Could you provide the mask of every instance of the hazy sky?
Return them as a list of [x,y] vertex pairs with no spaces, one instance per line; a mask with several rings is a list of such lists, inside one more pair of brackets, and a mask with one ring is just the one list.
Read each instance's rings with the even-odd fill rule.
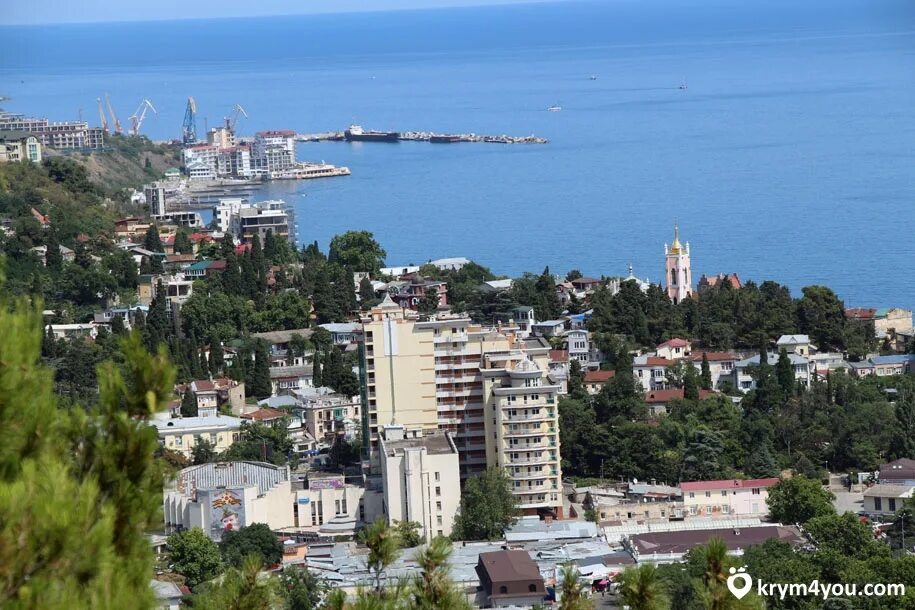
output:
[[0,0],[0,25],[81,22],[159,20],[273,15],[434,8],[461,6],[526,3],[533,0]]

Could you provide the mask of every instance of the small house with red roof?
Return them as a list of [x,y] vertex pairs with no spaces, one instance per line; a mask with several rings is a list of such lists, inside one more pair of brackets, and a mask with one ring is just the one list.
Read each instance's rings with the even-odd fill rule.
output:
[[607,382],[615,376],[615,371],[611,370],[594,370],[585,372],[583,381],[585,389],[589,395],[594,395],[598,394]]
[[654,355],[671,360],[679,360],[690,357],[691,349],[691,343],[687,340],[680,338],[673,338],[657,346]]
[[711,375],[712,387],[716,389],[720,387],[720,383],[724,381],[729,381],[736,386],[735,370],[736,364],[740,361],[740,357],[736,354],[730,352],[720,351],[698,351],[690,353],[689,360],[700,374],[701,372],[703,355],[708,362]]
[[737,479],[706,481],[681,482],[685,513],[689,516],[722,517],[765,517],[769,513],[767,504],[768,490],[779,482],[779,478],[765,478],[744,480]]
[[644,392],[659,389],[665,389],[669,387],[667,379],[667,372],[669,368],[675,365],[674,361],[669,359],[653,355],[642,355],[633,359],[633,375],[638,383],[642,386]]

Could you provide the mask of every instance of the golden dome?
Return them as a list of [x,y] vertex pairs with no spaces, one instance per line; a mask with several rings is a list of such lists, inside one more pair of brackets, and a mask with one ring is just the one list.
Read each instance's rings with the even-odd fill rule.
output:
[[679,242],[678,225],[675,225],[674,239],[669,251],[670,254],[680,254],[683,250],[682,244]]

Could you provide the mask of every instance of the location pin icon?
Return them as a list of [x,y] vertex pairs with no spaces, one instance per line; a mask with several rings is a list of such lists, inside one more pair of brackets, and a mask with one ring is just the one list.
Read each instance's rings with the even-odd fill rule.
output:
[[730,575],[727,579],[726,583],[728,588],[737,599],[741,599],[749,592],[752,587],[752,579],[750,575],[745,572],[746,568],[745,566],[738,570],[732,567],[729,570]]

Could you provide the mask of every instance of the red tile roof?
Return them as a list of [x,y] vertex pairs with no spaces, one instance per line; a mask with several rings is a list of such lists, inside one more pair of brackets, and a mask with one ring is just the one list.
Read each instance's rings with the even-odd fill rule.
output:
[[723,280],[728,280],[734,289],[740,289],[742,285],[738,275],[735,273],[733,274],[717,274],[719,275],[709,277],[704,275],[699,279],[699,286],[704,287],[713,287]]
[[685,492],[690,491],[706,491],[727,489],[768,488],[778,483],[779,478],[765,478],[761,479],[739,480],[734,479],[726,480],[683,482],[680,486],[681,490]]
[[596,371],[587,371],[584,375],[584,383],[591,384],[605,383],[615,376],[615,371],[611,370],[598,370]]
[[662,357],[652,356],[648,356],[644,364],[637,363],[633,365],[636,367],[651,366],[671,366],[675,364],[674,361]]
[[214,383],[208,380],[197,380],[192,383],[196,392],[204,392],[215,391],[216,387]]
[[569,359],[567,350],[550,350],[549,353],[550,362],[568,362]]
[[845,311],[845,317],[849,319],[860,320],[870,320],[874,319],[876,312],[876,308],[847,308]]
[[673,338],[657,346],[658,348],[667,347],[675,348],[678,347],[687,347],[690,345],[689,341],[679,338]]
[[285,412],[275,409],[267,407],[265,407],[253,412],[241,415],[242,419],[250,419],[256,421],[268,421],[283,418],[286,414]]

